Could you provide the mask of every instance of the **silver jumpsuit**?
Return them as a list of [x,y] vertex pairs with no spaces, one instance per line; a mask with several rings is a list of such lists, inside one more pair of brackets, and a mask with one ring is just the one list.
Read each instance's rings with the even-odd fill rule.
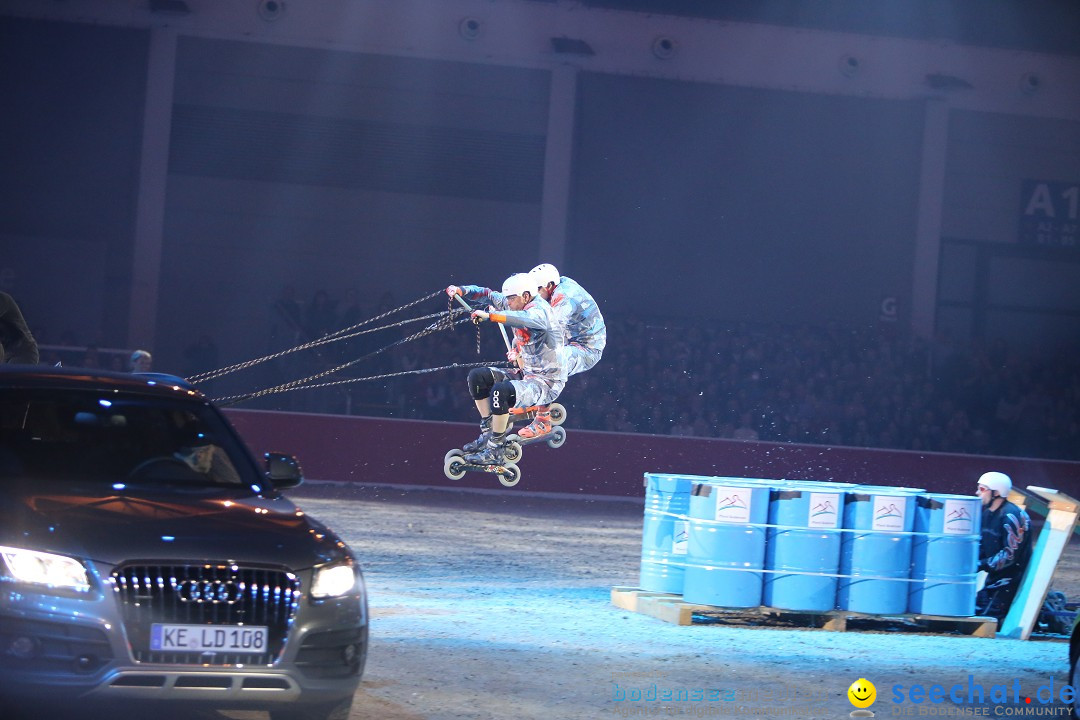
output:
[[590,294],[571,278],[563,276],[552,295],[551,304],[564,324],[566,331],[566,341],[563,352],[568,376],[580,373],[590,369],[599,361],[606,344],[606,323],[595,301]]
[[497,312],[505,317],[505,325],[513,327],[513,346],[521,360],[522,367],[516,371],[490,367],[496,381],[508,380],[514,385],[516,397],[515,406],[521,408],[549,404],[555,401],[565,386],[567,375],[563,324],[550,304],[538,295],[521,311],[509,311],[505,295],[487,288],[469,285],[461,287],[463,295],[470,300],[486,300]]

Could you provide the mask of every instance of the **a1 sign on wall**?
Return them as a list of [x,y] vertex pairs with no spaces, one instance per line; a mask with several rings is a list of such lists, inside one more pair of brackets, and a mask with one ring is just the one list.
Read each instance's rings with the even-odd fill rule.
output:
[[1022,244],[1043,245],[1041,246],[1080,248],[1080,183],[1073,183],[1031,180],[1024,180],[1022,188],[1021,213],[1018,241]]

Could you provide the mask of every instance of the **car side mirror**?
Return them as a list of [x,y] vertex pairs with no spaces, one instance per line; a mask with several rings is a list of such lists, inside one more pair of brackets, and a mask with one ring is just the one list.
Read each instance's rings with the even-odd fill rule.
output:
[[287,489],[299,486],[303,481],[303,475],[299,462],[294,456],[273,452],[269,452],[264,455],[266,476],[276,489]]

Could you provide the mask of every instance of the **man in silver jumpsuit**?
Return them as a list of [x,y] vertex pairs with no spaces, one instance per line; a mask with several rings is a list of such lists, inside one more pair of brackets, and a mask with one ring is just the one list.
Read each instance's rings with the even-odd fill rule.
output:
[[[530,271],[540,295],[549,302],[564,327],[565,343],[563,354],[568,377],[591,369],[600,359],[606,344],[606,323],[593,297],[573,279],[560,275],[555,265],[545,263],[537,266]],[[545,405],[539,409],[533,423],[518,433],[524,439],[551,433],[552,427],[549,407]]]
[[[564,387],[567,377],[563,352],[564,344],[563,327],[548,302],[538,294],[533,277],[528,273],[516,273],[505,280],[501,293],[465,286],[470,297],[482,296],[488,299],[492,311],[476,310],[472,313],[474,320],[497,322],[514,328],[514,340],[509,357],[519,365],[515,371],[493,368],[476,368],[469,372],[468,386],[481,418],[481,433],[477,440],[464,446],[466,463],[500,465],[505,462],[504,448],[510,422],[509,413],[512,407],[522,408],[555,402]],[[460,287],[452,286],[447,289],[448,294],[465,294]],[[487,291],[479,295],[472,294],[480,290]]]

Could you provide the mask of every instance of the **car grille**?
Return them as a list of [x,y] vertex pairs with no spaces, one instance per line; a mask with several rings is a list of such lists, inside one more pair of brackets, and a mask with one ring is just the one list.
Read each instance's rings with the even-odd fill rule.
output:
[[[280,656],[297,609],[300,586],[299,579],[291,573],[278,569],[208,564],[186,565],[128,564],[117,568],[112,575],[113,587],[120,601],[123,619],[134,660],[139,662],[186,665],[272,665]],[[267,649],[262,653],[163,652],[150,650],[151,626],[156,623],[264,626],[268,628]]]

